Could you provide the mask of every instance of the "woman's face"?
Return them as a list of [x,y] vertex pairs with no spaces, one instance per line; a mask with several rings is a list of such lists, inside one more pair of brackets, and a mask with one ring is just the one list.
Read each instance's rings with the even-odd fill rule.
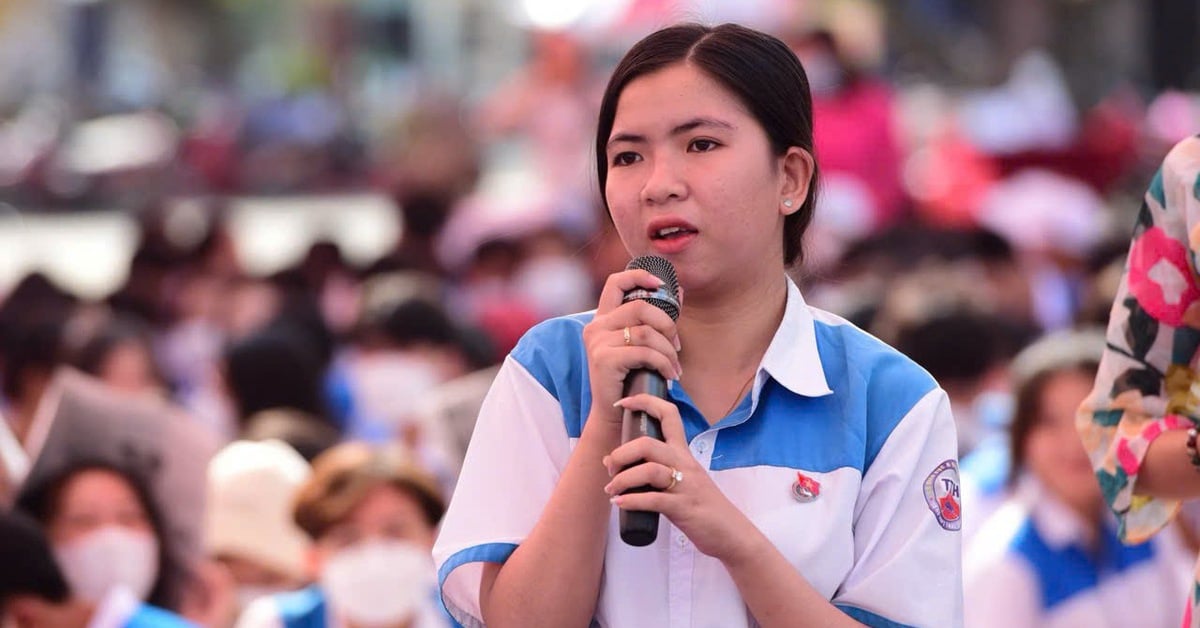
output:
[[1102,499],[1090,461],[1074,427],[1077,408],[1091,391],[1093,378],[1084,372],[1073,370],[1056,373],[1045,382],[1039,404],[1039,420],[1029,433],[1025,447],[1028,466],[1041,483],[1058,498],[1082,512],[1100,509]]
[[[783,268],[782,229],[786,215],[801,208],[812,171],[811,157],[804,150],[792,147],[784,157],[775,157],[764,129],[733,94],[690,64],[680,63],[630,81],[620,96],[607,149],[608,171],[605,193],[618,235],[631,255],[659,254],[673,262],[690,297],[728,281],[744,282],[748,271]],[[784,206],[784,199],[791,199],[792,207]]]
[[369,540],[392,540],[407,541],[431,549],[434,538],[434,528],[429,525],[417,500],[407,492],[390,485],[378,485],[367,492],[366,496],[349,514],[345,519],[327,530],[316,542],[317,555],[322,558]]
[[113,525],[126,528],[131,531],[153,534],[153,528],[147,512],[133,488],[124,477],[112,471],[100,469],[88,469],[67,480],[60,493],[53,517],[49,523],[48,534],[51,542],[57,546],[66,544],[103,527]]

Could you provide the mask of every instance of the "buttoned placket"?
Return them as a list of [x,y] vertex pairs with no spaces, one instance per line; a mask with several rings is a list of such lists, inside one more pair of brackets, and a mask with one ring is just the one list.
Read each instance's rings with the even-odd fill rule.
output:
[[[692,625],[693,593],[692,587],[696,558],[696,549],[684,533],[674,526],[670,524],[668,598],[670,628],[688,628]],[[710,429],[694,437],[689,447],[694,459],[708,472],[710,465],[714,440],[717,434],[717,429]]]
[[[690,628],[692,624],[693,599],[695,594],[693,587],[696,553],[695,547],[685,534],[664,517],[661,523],[665,523],[669,531],[668,548],[668,625],[672,628]],[[720,430],[745,423],[752,415],[757,407],[765,374],[761,367],[751,388],[749,408],[745,408],[744,400],[731,414],[732,420],[726,419],[695,436],[689,444],[689,451],[706,473],[710,473],[715,441]],[[674,390],[671,396],[676,403],[681,402],[677,396],[684,391]]]

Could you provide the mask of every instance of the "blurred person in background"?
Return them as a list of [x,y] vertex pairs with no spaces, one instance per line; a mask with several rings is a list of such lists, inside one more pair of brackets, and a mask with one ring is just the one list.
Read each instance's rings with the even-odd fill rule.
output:
[[819,210],[814,218],[811,268],[824,268],[834,262],[838,252],[831,242],[853,240],[897,223],[909,210],[907,197],[901,182],[902,157],[894,126],[895,108],[892,90],[884,81],[875,79],[855,67],[843,54],[833,34],[825,29],[789,36],[789,44],[806,69],[813,95],[814,136],[824,178]]
[[313,462],[311,478],[301,487],[294,501],[294,520],[313,542],[308,561],[311,577],[317,584],[297,592],[279,594],[253,602],[238,621],[237,628],[331,627],[427,628],[451,625],[438,603],[435,590],[436,576],[430,553],[437,527],[444,511],[444,503],[433,478],[400,450],[350,441],[327,451]]
[[[530,58],[527,65],[507,80],[482,103],[477,113],[479,126],[485,139],[496,140],[513,137],[522,141],[514,147],[517,159],[526,161],[553,198],[559,200],[561,213],[571,221],[587,226],[595,225],[588,196],[588,134],[595,112],[595,92],[587,50],[573,34],[567,31],[535,30],[529,32]],[[511,150],[497,157],[504,164],[512,163],[513,157]]]
[[85,331],[64,349],[66,363],[101,380],[113,389],[124,393],[166,396],[169,390],[157,362],[153,349],[151,330],[143,323],[130,315],[101,316],[101,318],[92,329]]
[[169,544],[158,508],[136,474],[103,464],[93,464],[81,461],[22,489],[16,506],[31,515],[42,527],[73,598],[95,605],[118,608],[128,616],[148,605],[160,610],[179,612],[185,607],[185,589],[189,584],[189,573]]
[[[230,609],[239,614],[258,598],[300,588],[307,583],[307,556],[310,549],[310,540],[292,519],[293,499],[312,473],[309,464],[290,446],[278,439],[260,442],[237,441],[228,445],[215,455],[209,463],[204,532],[205,551],[228,570],[236,587],[236,609]],[[237,614],[231,614],[224,625],[232,625]]]
[[1076,410],[1091,388],[1104,345],[1102,333],[1097,329],[1054,333],[1039,340],[1018,354],[1012,365],[1016,402],[1011,428],[1011,468],[1008,480],[1009,496],[967,548],[964,561],[966,627],[1155,626],[1178,627],[1183,595],[1189,584],[1189,557],[1177,535],[1164,535],[1140,545],[1122,545],[1075,429]]
[[18,510],[0,510],[0,595],[0,625],[15,628],[186,628],[193,625],[171,612],[142,603],[126,592],[109,596],[100,602],[82,597],[72,589],[58,563],[45,533],[35,520]]
[[393,442],[402,444],[427,468],[434,472],[444,490],[451,490],[456,465],[447,425],[422,420],[430,417],[419,412],[420,404],[437,386],[468,373],[473,367],[465,345],[464,333],[442,308],[423,297],[413,295],[379,303],[363,314],[353,347],[348,351],[343,364],[353,403],[346,434],[351,438],[378,443]]
[[23,278],[9,293],[0,307],[0,387],[3,397],[0,408],[13,433],[19,441],[24,442],[38,406],[56,368],[62,361],[62,344],[67,322],[77,306],[77,300],[40,273],[33,273]]
[[293,417],[295,421],[338,431],[330,416],[322,391],[323,372],[318,351],[296,330],[284,325],[274,325],[262,329],[234,342],[225,351],[221,369],[223,385],[235,410],[240,433],[255,431],[255,423],[273,415],[284,414]]
[[953,409],[960,457],[967,457],[992,431],[1004,429],[1007,421],[1008,362],[1026,341],[1028,331],[1015,321],[993,313],[994,296],[987,290],[978,268],[967,264],[933,264],[895,277],[871,324],[871,331],[928,370],[946,391]]
[[[1200,498],[1200,457],[1196,452],[1196,425],[1200,420],[1200,397],[1196,393],[1196,358],[1200,344],[1200,290],[1195,263],[1200,205],[1200,136],[1182,139],[1166,156],[1146,192],[1130,242],[1129,252],[1109,319],[1104,352],[1092,391],[1080,406],[1076,425],[1090,458],[1103,498],[1118,517],[1120,538],[1129,544],[1145,541],[1171,522],[1180,510],[1180,501]],[[1180,597],[1176,608],[1186,604],[1187,625],[1200,627],[1200,583],[1193,582],[1191,595]]]

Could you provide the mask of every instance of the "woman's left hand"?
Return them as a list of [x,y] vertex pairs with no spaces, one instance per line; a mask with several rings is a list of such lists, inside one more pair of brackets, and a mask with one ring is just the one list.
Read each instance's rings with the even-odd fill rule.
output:
[[[619,405],[628,410],[646,412],[660,420],[665,442],[645,436],[616,447],[603,461],[613,479],[605,488],[615,505],[624,510],[658,512],[664,515],[689,538],[699,551],[723,561],[737,555],[740,541],[753,536],[738,533],[738,527],[753,525],[716,485],[691,453],[678,409],[672,402],[646,394],[639,394],[620,400]],[[620,494],[626,490],[650,484],[657,490],[640,493]],[[679,479],[672,481],[673,472],[679,472]]]

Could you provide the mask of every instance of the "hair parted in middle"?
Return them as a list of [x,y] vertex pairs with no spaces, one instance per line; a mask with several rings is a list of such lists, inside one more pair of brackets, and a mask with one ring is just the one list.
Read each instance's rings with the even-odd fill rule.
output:
[[691,64],[733,94],[764,129],[775,155],[782,157],[791,146],[802,148],[815,158],[806,198],[799,209],[786,217],[783,237],[784,263],[790,266],[802,260],[802,239],[812,219],[818,189],[819,173],[814,149],[812,99],[806,74],[794,52],[782,41],[768,34],[735,24],[725,24],[714,27],[687,23],[668,27],[650,34],[632,47],[615,68],[603,95],[599,113],[595,148],[599,188],[603,198],[608,175],[607,144],[612,131],[619,99],[625,87],[635,79],[679,63]]

